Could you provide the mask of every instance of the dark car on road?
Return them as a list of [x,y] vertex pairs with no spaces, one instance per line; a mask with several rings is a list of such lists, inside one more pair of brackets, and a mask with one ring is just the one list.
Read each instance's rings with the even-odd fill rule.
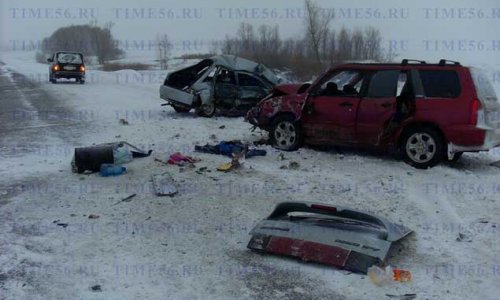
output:
[[248,112],[247,117],[250,123],[269,131],[270,140],[274,147],[288,151],[297,149],[304,143],[312,145],[341,145],[360,147],[379,147],[398,150],[406,162],[417,168],[433,167],[443,160],[456,161],[465,152],[487,151],[500,145],[500,105],[493,87],[485,73],[477,68],[463,66],[457,62],[442,60],[436,64],[406,59],[396,64],[346,64],[334,67],[321,76],[313,84],[276,86],[271,95],[262,100],[257,106]]
[[57,83],[57,79],[63,78],[68,79],[74,79],[81,84],[85,84],[85,68],[83,56],[81,53],[73,52],[55,52],[51,57],[46,60],[50,63],[49,72],[49,81],[53,83]]

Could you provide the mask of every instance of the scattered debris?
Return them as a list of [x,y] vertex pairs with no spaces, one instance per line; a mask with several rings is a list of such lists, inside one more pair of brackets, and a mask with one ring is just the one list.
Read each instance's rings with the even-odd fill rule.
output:
[[284,165],[280,166],[280,169],[284,169],[284,170],[288,169],[293,170],[298,170],[300,168],[300,164],[298,162],[292,161],[291,163],[290,161],[288,165]]
[[204,146],[195,146],[195,151],[205,153],[215,154],[228,156],[233,158],[233,154],[238,154],[242,153],[244,157],[248,158],[254,156],[264,156],[268,153],[264,150],[256,149],[249,149],[248,145],[243,143],[237,139],[233,141],[223,141],[216,145],[211,145],[207,144]]
[[92,214],[91,214],[87,217],[90,219],[98,219],[100,216]]
[[129,125],[129,122],[126,120],[122,118],[120,119],[119,120],[119,124],[122,125]]
[[82,173],[87,171],[94,172],[99,172],[102,164],[121,164],[129,162],[134,158],[148,157],[152,152],[152,150],[144,151],[125,141],[120,142],[106,143],[89,147],[75,148],[74,156],[71,164],[72,166],[73,172]]
[[374,265],[369,268],[367,273],[371,281],[375,284],[381,286],[389,283],[394,281],[403,282],[408,282],[412,280],[412,276],[410,271],[393,268],[389,266],[382,268],[376,265]]
[[99,172],[102,177],[117,176],[124,174],[127,170],[125,167],[117,165],[109,164],[102,164]]
[[122,199],[114,204],[113,205],[113,206],[119,204],[123,202],[129,202],[137,195],[134,193],[127,197]]
[[463,233],[459,232],[458,237],[457,235],[456,241],[461,242],[472,242],[472,238],[471,238],[467,235]]
[[309,261],[331,265],[349,270],[353,272],[367,273],[369,266],[384,264],[392,243],[404,238],[412,232],[406,227],[392,223],[382,218],[366,213],[344,208],[334,207],[327,204],[294,202],[285,202],[277,205],[271,215],[257,224],[249,234],[253,236],[246,247],[256,251],[300,258],[304,261]]
[[175,182],[169,173],[165,172],[165,173],[154,175],[152,175],[152,179],[153,187],[157,196],[174,196],[178,191]]
[[400,300],[409,300],[416,299],[417,295],[418,294],[410,294],[398,295],[386,294],[387,297]]
[[220,127],[219,125],[219,129],[224,129],[227,127],[225,125],[221,125]]
[[154,161],[159,162],[163,164],[168,165],[168,163],[158,158],[155,158]]
[[55,225],[60,226],[64,228],[66,228],[68,225],[68,223],[58,223]]
[[101,285],[95,285],[91,287],[91,290],[94,292],[102,292],[102,288]]
[[283,153],[280,153],[278,156],[278,161],[281,161],[286,160],[286,159]]

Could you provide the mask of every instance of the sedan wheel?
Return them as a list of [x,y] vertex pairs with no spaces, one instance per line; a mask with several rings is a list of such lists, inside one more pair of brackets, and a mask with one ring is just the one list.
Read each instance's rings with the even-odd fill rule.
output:
[[203,117],[208,117],[208,118],[212,117],[215,113],[216,111],[216,107],[214,103],[212,102],[210,103],[201,105],[198,109],[198,114]]

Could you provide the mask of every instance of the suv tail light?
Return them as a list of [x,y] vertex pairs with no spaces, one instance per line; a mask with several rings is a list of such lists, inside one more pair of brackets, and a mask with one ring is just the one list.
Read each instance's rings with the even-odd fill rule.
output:
[[474,98],[471,106],[470,119],[470,123],[474,125],[476,125],[478,120],[478,113],[481,107],[481,104],[479,100],[480,99]]
[[60,66],[59,65],[55,65],[53,68],[54,71],[59,71],[60,70]]
[[80,67],[80,72],[85,72],[85,67],[86,66],[82,65]]

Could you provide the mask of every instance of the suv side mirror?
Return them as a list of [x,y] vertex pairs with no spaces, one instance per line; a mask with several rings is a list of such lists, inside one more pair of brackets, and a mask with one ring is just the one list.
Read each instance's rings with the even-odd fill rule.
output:
[[47,61],[48,62],[52,63],[53,62],[53,58],[48,58]]

